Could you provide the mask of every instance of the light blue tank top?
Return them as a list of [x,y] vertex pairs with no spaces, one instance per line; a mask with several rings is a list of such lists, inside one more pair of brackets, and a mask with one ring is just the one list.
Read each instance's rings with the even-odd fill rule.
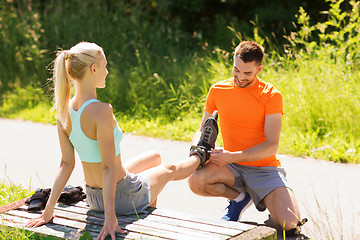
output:
[[[69,138],[75,149],[79,155],[81,161],[86,162],[92,162],[96,163],[101,162],[101,159],[97,140],[94,140],[87,137],[82,130],[80,122],[81,115],[86,106],[94,102],[100,102],[96,99],[90,99],[82,105],[78,111],[74,110],[71,103],[70,110],[70,115],[72,126],[72,130]],[[120,154],[120,142],[123,136],[123,133],[117,123],[114,129],[114,139],[116,154],[116,156]]]

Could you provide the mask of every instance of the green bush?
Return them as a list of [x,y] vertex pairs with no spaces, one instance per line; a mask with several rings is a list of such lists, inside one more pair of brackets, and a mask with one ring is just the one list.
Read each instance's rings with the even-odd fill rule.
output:
[[[68,48],[82,40],[95,42],[104,48],[109,64],[108,88],[98,90],[98,97],[103,101],[112,103],[121,125],[125,131],[135,131],[139,134],[183,140],[190,140],[200,121],[207,92],[211,84],[231,76],[232,60],[232,51],[222,49],[225,45],[232,49],[242,40],[251,38],[266,47],[265,67],[260,77],[276,86],[284,95],[284,111],[282,137],[279,152],[297,155],[303,155],[343,162],[360,162],[359,151],[360,144],[357,134],[360,130],[356,122],[360,110],[359,87],[360,71],[358,70],[360,51],[357,47],[360,42],[359,1],[325,1],[330,6],[320,21],[314,21],[302,6],[295,18],[297,22],[295,31],[285,35],[286,44],[282,46],[279,37],[266,35],[262,30],[262,17],[254,18],[252,34],[242,30],[241,23],[235,19],[229,22],[227,16],[215,15],[217,20],[210,32],[216,35],[211,43],[205,40],[200,30],[191,34],[185,29],[183,20],[174,14],[164,14],[171,6],[167,6],[165,1],[88,1],[84,0],[70,1],[49,1],[45,4],[23,0],[3,3],[1,17],[6,20],[8,25],[0,29],[3,39],[0,39],[7,47],[5,55],[15,64],[3,64],[3,73],[6,67],[9,73],[0,76],[2,97],[0,116],[21,118],[42,120],[55,123],[55,113],[51,110],[51,88],[47,80],[50,74],[46,69],[55,56],[55,47]],[[200,12],[200,5],[185,0],[184,11]],[[221,47],[214,46],[215,38],[222,39]],[[32,62],[26,62],[26,54],[30,54]],[[166,129],[170,129],[173,134],[168,135]],[[20,55],[19,60],[10,57]]]
[[0,50],[2,59],[0,66],[0,93],[3,93],[15,87],[27,85],[35,85],[39,86],[46,80],[47,72],[39,70],[48,64],[45,56],[48,51],[42,47],[40,38],[44,31],[41,24],[39,11],[35,8],[27,1],[23,0],[15,1],[6,1],[2,0],[0,3]]
[[359,79],[360,80],[359,62],[360,51],[357,46],[360,42],[360,16],[359,1],[348,1],[352,8],[348,11],[341,11],[340,6],[344,1],[330,1],[330,9],[326,13],[327,17],[324,22],[310,24],[310,19],[304,9],[300,8],[297,18],[300,27],[298,31],[290,34],[287,38],[290,44],[286,50],[287,54],[280,64],[285,68],[279,69],[270,76],[278,81],[277,85],[285,95],[285,115],[283,131],[285,136],[282,146],[282,151],[315,157],[328,159],[341,162],[360,162],[360,141],[358,135],[360,128],[356,121],[360,113]]

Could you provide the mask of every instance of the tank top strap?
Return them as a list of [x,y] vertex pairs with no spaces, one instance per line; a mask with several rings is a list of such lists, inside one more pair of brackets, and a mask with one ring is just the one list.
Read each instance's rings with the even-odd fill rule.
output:
[[78,111],[74,111],[77,112],[79,116],[83,113],[82,112],[85,108],[87,106],[91,103],[96,102],[100,102],[99,100],[95,99],[90,99],[88,100],[82,105]]
[[74,130],[74,126],[76,128],[80,128],[80,119],[82,112],[85,108],[85,107],[91,103],[96,102],[100,102],[99,100],[95,99],[89,99],[82,105],[78,111],[75,111],[72,105],[72,101],[70,101],[70,117],[72,122],[73,128]]

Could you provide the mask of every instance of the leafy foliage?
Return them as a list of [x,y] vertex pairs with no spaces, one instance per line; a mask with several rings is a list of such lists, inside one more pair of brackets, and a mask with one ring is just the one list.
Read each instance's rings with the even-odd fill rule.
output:
[[[311,24],[309,16],[304,9],[300,8],[297,17],[299,30],[290,34],[287,38],[290,44],[286,50],[287,58],[282,59],[282,64],[287,69],[281,69],[275,74],[279,79],[279,86],[285,94],[285,98],[290,104],[285,104],[285,111],[289,113],[289,117],[285,117],[285,124],[283,128],[285,133],[284,150],[292,153],[296,152],[318,158],[324,158],[340,162],[360,162],[360,141],[357,134],[360,130],[356,120],[360,113],[359,79],[360,75],[359,66],[359,56],[360,52],[357,46],[360,42],[360,30],[359,1],[348,1],[351,7],[350,11],[342,11],[340,7],[344,0],[337,1],[331,0],[329,11],[324,12],[327,17],[324,21]],[[292,73],[286,76],[284,70]]]
[[[359,86],[360,73],[359,69],[359,2],[351,0],[303,1],[297,14],[291,13],[294,7],[301,4],[296,1],[263,1],[255,6],[249,1],[193,1],[187,0],[175,1],[159,0],[121,1],[51,0],[46,2],[29,0],[7,1],[2,0],[0,15],[2,22],[1,29],[0,50],[4,55],[0,69],[0,85],[1,99],[0,116],[33,119],[55,123],[55,114],[51,110],[51,87],[47,79],[56,48],[68,48],[80,41],[93,41],[103,47],[109,63],[108,87],[97,92],[101,100],[112,103],[122,127],[125,131],[180,140],[190,140],[200,121],[207,92],[212,83],[231,77],[232,51],[239,41],[251,39],[265,46],[267,54],[264,63],[265,67],[260,77],[276,86],[284,95],[284,121],[279,152],[329,159],[342,162],[359,162],[359,128],[356,123],[360,111]],[[269,28],[281,28],[291,23],[291,19],[295,20],[294,31],[269,34]],[[277,3],[281,15],[269,14]],[[289,9],[290,17],[286,17],[284,9]],[[285,34],[285,39],[280,39],[279,34]],[[237,14],[243,17],[233,17]],[[317,14],[320,9],[322,14]]]

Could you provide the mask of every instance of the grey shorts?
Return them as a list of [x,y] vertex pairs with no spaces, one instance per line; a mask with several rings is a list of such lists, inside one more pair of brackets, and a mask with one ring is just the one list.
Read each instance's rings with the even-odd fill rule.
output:
[[[116,185],[115,200],[115,210],[116,214],[120,215],[124,215],[135,214],[134,206],[138,213],[142,212],[149,206],[150,200],[150,181],[149,177],[145,175],[140,176],[132,173],[127,172],[127,176]],[[91,210],[99,211],[104,212],[104,205],[102,189],[100,188],[93,188],[86,185],[87,202]]]
[[265,211],[266,207],[263,200],[266,196],[274,190],[279,187],[286,187],[291,189],[287,181],[286,177],[286,173],[284,169],[279,167],[260,167],[244,166],[236,163],[232,163],[232,164],[225,165],[230,169],[233,174],[235,178],[235,182],[233,188],[239,192],[248,192],[256,207],[260,211]]

